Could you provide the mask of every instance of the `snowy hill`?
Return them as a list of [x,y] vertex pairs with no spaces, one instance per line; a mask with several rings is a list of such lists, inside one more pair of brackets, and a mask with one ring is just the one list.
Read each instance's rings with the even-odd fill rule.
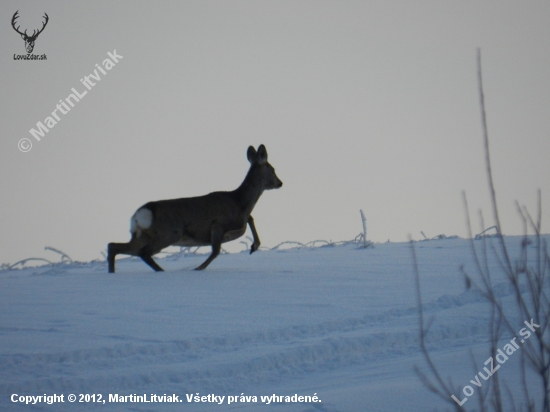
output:
[[[159,261],[167,272],[155,273],[138,259],[122,259],[117,262],[117,274],[108,274],[105,262],[59,264],[0,272],[0,410],[5,411],[157,411],[263,411],[338,412],[451,410],[449,406],[422,386],[413,368],[425,366],[419,347],[417,314],[411,249],[408,243],[386,243],[364,250],[352,245],[295,249],[221,255],[203,272],[192,271],[206,256],[176,254]],[[469,240],[448,239],[414,243],[418,258],[426,317],[435,319],[426,342],[445,379],[450,378],[459,392],[477,372],[472,366],[472,358],[481,366],[487,357],[489,306],[481,295],[473,289],[466,289],[460,266],[475,277]],[[109,394],[118,396],[139,395],[179,396],[179,403],[127,402],[110,402]],[[63,403],[27,405],[10,401],[14,393],[19,396],[64,394]],[[494,270],[494,282],[503,301],[514,299],[503,278],[499,278],[498,262],[493,257],[489,263]],[[501,367],[498,377],[513,379],[517,372],[519,355]],[[101,395],[100,404],[66,401],[69,394]],[[518,254],[521,237],[506,237],[514,257]],[[477,393],[463,407],[475,411]],[[188,396],[205,396],[205,402],[188,402]],[[213,403],[208,395],[224,396],[222,404]],[[276,402],[274,395],[289,396],[290,402]],[[308,396],[319,402],[299,402],[299,396]]]

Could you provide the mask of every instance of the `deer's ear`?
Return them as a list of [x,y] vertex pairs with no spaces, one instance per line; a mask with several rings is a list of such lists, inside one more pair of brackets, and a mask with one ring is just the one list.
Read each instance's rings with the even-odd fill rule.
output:
[[25,39],[25,35],[23,34],[21,34],[21,37],[24,41]]
[[257,153],[254,147],[250,145],[247,151],[247,157],[250,163],[252,164],[256,162],[257,158]]
[[262,144],[258,147],[257,156],[258,162],[259,164],[263,164],[267,163],[267,157],[268,159],[267,151],[264,145]]

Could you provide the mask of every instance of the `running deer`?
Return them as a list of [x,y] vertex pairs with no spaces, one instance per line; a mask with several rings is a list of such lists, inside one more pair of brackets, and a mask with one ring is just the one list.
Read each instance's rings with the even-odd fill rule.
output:
[[149,202],[138,209],[132,217],[130,226],[131,240],[127,243],[108,243],[108,273],[115,273],[115,258],[117,254],[124,254],[138,256],[155,271],[164,271],[151,257],[168,246],[212,246],[212,253],[196,270],[203,270],[220,254],[221,244],[238,238],[245,234],[247,223],[250,227],[253,237],[250,254],[259,249],[260,242],[251,212],[264,190],[281,188],[283,182],[276,176],[274,168],[267,161],[268,154],[263,144],[256,150],[251,145],[248,149],[247,156],[251,166],[243,182],[236,190],[227,192],[213,192],[204,196]]

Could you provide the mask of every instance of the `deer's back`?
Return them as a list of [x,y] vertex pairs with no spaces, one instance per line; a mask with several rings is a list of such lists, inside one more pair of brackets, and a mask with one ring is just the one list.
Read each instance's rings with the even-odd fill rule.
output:
[[248,216],[244,215],[238,202],[231,192],[213,192],[203,196],[155,201],[144,205],[139,209],[146,208],[152,211],[153,223],[151,230],[153,236],[161,236],[165,233],[177,233],[181,240],[175,244],[182,246],[210,245],[212,224],[216,223],[221,224],[225,231],[232,232],[225,241],[232,240],[245,232]]

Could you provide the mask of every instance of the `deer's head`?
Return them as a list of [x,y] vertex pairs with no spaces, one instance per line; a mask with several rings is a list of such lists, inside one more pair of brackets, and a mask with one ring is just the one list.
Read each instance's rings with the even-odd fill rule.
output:
[[44,13],[45,20],[41,29],[39,30],[34,30],[32,35],[29,36],[26,29],[24,33],[19,30],[20,25],[16,27],[16,20],[19,16],[18,15],[18,10],[17,12],[13,15],[12,22],[12,26],[17,33],[19,33],[25,42],[25,47],[28,54],[32,53],[36,39],[38,36],[44,29],[47,24],[49,19],[48,14]]
[[247,153],[247,157],[251,165],[251,172],[258,180],[262,190],[276,189],[282,187],[283,183],[277,176],[273,167],[268,161],[267,151],[264,145],[262,143],[256,152],[254,146],[249,146]]

